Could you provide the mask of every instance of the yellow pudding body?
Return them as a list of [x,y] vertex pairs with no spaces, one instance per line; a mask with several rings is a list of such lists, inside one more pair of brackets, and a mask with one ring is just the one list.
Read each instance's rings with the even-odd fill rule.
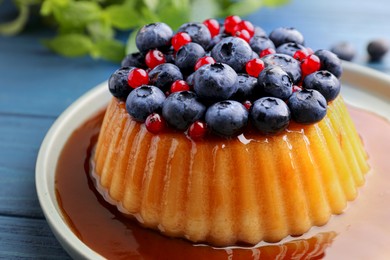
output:
[[203,242],[220,247],[240,243],[256,244],[261,241],[276,242],[289,235],[301,235],[314,226],[320,226],[327,223],[332,214],[341,214],[349,202],[357,197],[357,188],[364,183],[364,176],[368,171],[367,155],[341,95],[333,101],[329,103],[326,117],[316,124],[304,125],[292,122],[287,129],[278,135],[270,136],[261,135],[252,129],[236,137],[222,138],[209,135],[201,140],[193,141],[183,132],[169,130],[156,135],[148,132],[144,124],[137,122],[127,113],[124,102],[112,97],[107,109],[93,158],[94,169],[93,176],[100,192],[105,194],[106,199],[127,215],[133,216],[145,227],[156,229],[169,236],[185,238],[194,242]]

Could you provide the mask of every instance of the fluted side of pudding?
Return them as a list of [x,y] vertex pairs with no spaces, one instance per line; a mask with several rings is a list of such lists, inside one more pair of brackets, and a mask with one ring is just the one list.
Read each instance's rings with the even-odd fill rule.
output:
[[228,139],[213,136],[200,141],[193,141],[182,132],[169,131],[156,135],[147,131],[144,124],[137,123],[126,111],[125,103],[113,98],[108,106],[93,159],[95,166],[93,177],[97,180],[99,190],[124,213],[133,216],[144,226],[159,230],[168,236],[183,237],[195,242],[206,242],[217,246],[232,245],[238,242],[255,244],[260,241],[275,242],[289,235],[301,235],[314,226],[325,225],[332,214],[341,214],[347,203],[357,197],[357,188],[364,183],[364,175],[368,171],[367,156],[342,98],[339,97],[328,105],[328,112],[325,118],[318,123],[306,126],[293,123],[279,135],[266,136],[250,131],[239,136]]

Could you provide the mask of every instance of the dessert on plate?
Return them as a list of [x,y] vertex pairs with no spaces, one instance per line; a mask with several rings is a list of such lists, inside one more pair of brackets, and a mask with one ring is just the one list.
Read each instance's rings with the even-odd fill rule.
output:
[[366,154],[340,92],[341,63],[337,56],[326,50],[313,51],[305,45],[303,35],[295,28],[277,28],[268,35],[260,28],[237,16],[228,16],[222,24],[212,18],[200,23],[185,23],[175,32],[165,23],[146,24],[137,34],[136,41],[139,52],[130,54],[122,61],[122,66],[110,76],[108,85],[113,97],[108,106],[92,161],[94,168],[93,177],[100,193],[123,213],[134,218],[143,226],[158,230],[166,235],[217,246],[226,246],[240,244],[256,244],[261,241],[276,242],[290,235],[297,236],[307,232],[311,227],[325,225],[332,215],[342,213],[348,202],[356,198],[357,188],[364,183],[364,176],[369,168]]

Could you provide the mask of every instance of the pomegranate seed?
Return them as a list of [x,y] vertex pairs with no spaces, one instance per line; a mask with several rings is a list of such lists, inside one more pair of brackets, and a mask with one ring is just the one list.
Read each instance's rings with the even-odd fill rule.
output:
[[252,105],[251,101],[247,100],[242,103],[247,110],[251,110],[250,109]]
[[194,70],[195,68],[195,72],[197,70],[204,65],[209,64],[214,64],[216,62],[215,59],[210,56],[205,56],[203,57],[198,59],[198,60],[195,65]]
[[251,37],[248,31],[244,29],[243,30],[237,31],[236,30],[235,36],[236,36],[246,41],[247,42],[249,42]]
[[308,56],[301,62],[301,68],[303,76],[309,75],[310,74],[320,69],[320,60],[316,55],[312,54]]
[[250,37],[254,37],[253,36],[255,32],[255,28],[251,22],[244,20],[240,21],[235,27],[234,31],[238,31],[245,30],[250,34]]
[[192,40],[189,34],[185,32],[179,32],[172,37],[171,42],[172,45],[175,51],[177,51],[184,45],[192,41]]
[[298,92],[302,90],[302,88],[296,85],[293,85],[292,88],[293,93],[296,92]]
[[152,69],[158,65],[165,63],[166,61],[165,55],[160,51],[158,50],[149,50],[145,57],[145,62],[148,67]]
[[182,91],[190,90],[190,86],[188,85],[186,81],[182,80],[177,80],[173,82],[171,86],[170,91],[172,93]]
[[299,61],[301,61],[307,57],[309,55],[307,51],[305,50],[298,50],[294,53],[293,58]]
[[150,132],[154,134],[156,134],[160,132],[164,129],[165,123],[164,119],[157,113],[151,113],[146,119],[145,123],[146,129]]
[[207,126],[205,122],[200,121],[196,121],[190,125],[188,132],[188,134],[192,139],[197,140],[201,139],[202,138],[206,135],[207,131]]
[[241,22],[241,18],[239,16],[233,15],[226,17],[226,18],[224,22],[225,32],[230,33],[232,35],[234,35],[235,31],[234,31],[237,24]]
[[275,49],[271,48],[267,48],[267,49],[262,50],[259,55],[260,59],[261,58],[267,55],[276,53]]
[[148,74],[145,70],[138,68],[134,68],[129,72],[127,80],[129,86],[133,88],[136,88],[140,86],[145,85],[149,83],[149,78]]
[[261,59],[257,58],[251,60],[246,63],[246,71],[250,76],[255,77],[257,78],[260,73],[264,68],[265,67],[264,63]]
[[209,30],[212,38],[219,34],[220,30],[220,26],[218,21],[214,19],[208,19],[203,22],[203,23]]

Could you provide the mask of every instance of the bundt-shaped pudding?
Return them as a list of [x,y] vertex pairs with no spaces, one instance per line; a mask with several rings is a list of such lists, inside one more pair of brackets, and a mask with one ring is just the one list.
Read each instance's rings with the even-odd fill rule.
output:
[[215,20],[210,19],[202,23],[183,24],[175,35],[165,23],[148,24],[138,32],[136,43],[140,52],[128,55],[122,62],[123,67],[114,72],[107,83],[113,96],[108,106],[92,161],[97,189],[124,214],[134,217],[143,226],[158,230],[167,235],[218,246],[234,245],[240,243],[255,244],[261,241],[276,242],[290,235],[301,235],[312,227],[326,224],[332,214],[342,214],[347,202],[357,197],[357,188],[364,183],[364,175],[368,171],[367,156],[344,102],[339,94],[341,69],[339,58],[323,49],[314,53],[303,45],[303,36],[295,29],[277,28],[267,37],[263,30],[237,17],[226,17],[223,31]]

